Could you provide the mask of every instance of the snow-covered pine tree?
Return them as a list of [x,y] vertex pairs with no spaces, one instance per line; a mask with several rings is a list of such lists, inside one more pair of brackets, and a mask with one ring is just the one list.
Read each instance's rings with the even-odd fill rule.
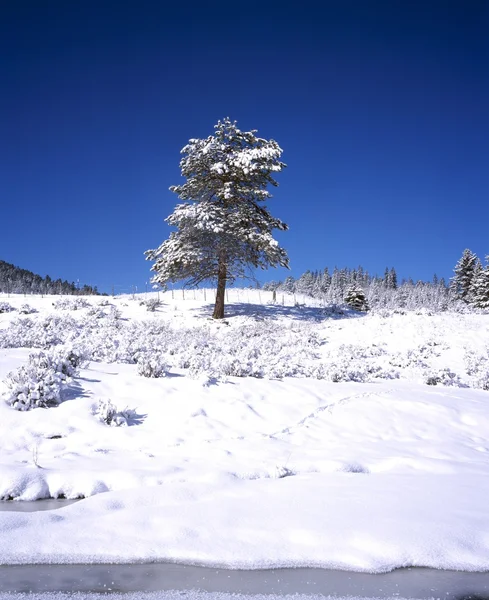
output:
[[471,304],[477,308],[489,308],[489,254],[486,258],[486,264],[485,268],[475,268],[474,276],[472,280],[472,284],[470,290]]
[[331,276],[329,273],[328,267],[326,267],[320,275],[318,283],[318,290],[317,297],[324,297],[328,291],[331,284]]
[[295,290],[298,293],[306,295],[312,295],[314,284],[314,279],[313,275],[310,270],[308,270],[297,280]]
[[274,140],[266,140],[256,136],[256,130],[242,132],[228,117],[215,124],[215,133],[205,139],[193,139],[182,149],[181,172],[186,179],[185,184],[169,187],[185,203],[176,205],[174,212],[165,220],[177,229],[156,249],[146,251],[146,259],[156,261],[151,270],[157,272],[152,281],[160,284],[182,280],[189,286],[196,286],[207,279],[218,282],[213,318],[224,318],[225,287],[228,281],[249,277],[249,267],[262,268],[281,266],[288,267],[288,256],[272,236],[272,229],[287,230],[288,225],[271,215],[263,203],[272,196],[266,187],[278,185],[272,175],[286,167],[280,160],[282,150]]
[[478,262],[480,262],[477,256],[468,249],[465,249],[460,259],[457,263],[454,269],[455,274],[451,281],[453,290],[458,297],[466,302],[468,302],[470,298],[470,292],[473,276]]
[[368,311],[368,304],[367,299],[364,292],[360,287],[356,286],[351,286],[347,291],[344,298],[345,303],[352,308],[359,311]]
[[388,289],[397,289],[397,275],[395,270],[393,266],[390,270],[386,267],[383,280],[385,288]]
[[397,289],[398,285],[397,278],[397,274],[394,268],[395,267],[392,267],[389,273],[389,281],[391,289]]
[[479,259],[477,257],[474,267],[471,279],[470,288],[465,300],[468,303],[475,306],[475,298],[478,294],[479,278],[483,270],[483,267]]
[[292,276],[288,276],[285,280],[279,287],[280,291],[285,293],[292,294],[295,292],[296,285],[296,281],[295,280]]

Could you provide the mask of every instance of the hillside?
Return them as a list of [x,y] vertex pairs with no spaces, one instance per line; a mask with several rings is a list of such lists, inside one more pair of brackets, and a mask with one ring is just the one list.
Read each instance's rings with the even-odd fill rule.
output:
[[20,268],[4,261],[0,260],[0,293],[9,294],[21,294],[30,295],[34,294],[59,295],[75,295],[98,294],[97,289],[86,285],[80,287],[75,284],[59,279],[53,280],[49,275],[42,277],[28,270]]
[[[0,403],[0,498],[27,501],[50,497],[86,498],[54,513],[0,512],[0,564],[166,561],[240,568],[307,566],[374,572],[410,566],[489,571],[489,516],[486,505],[489,494],[489,314],[378,310],[366,314],[288,296],[273,305],[271,291],[228,290],[228,316],[224,322],[211,321],[212,291],[162,293],[159,307],[143,303],[151,298],[116,297],[109,300],[29,297],[32,314],[18,315],[24,297],[0,298],[16,309],[0,315],[0,391],[7,402]],[[49,395],[51,408],[25,410]],[[28,359],[30,353],[43,351],[45,358]],[[46,382],[45,388],[33,387],[32,379]]]

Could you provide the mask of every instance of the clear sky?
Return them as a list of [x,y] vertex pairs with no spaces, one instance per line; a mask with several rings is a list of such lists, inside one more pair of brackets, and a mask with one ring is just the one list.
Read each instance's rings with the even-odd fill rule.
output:
[[[289,224],[291,230],[276,237],[289,253],[293,277],[307,270],[361,265],[374,275],[394,265],[400,278],[430,279],[434,273],[447,278],[466,246],[482,257],[489,252],[489,3],[485,0],[326,0],[315,2],[214,2],[17,0],[0,4],[0,259],[44,275],[95,285],[104,291],[128,291],[136,284],[142,290],[151,275],[143,251],[157,247],[171,231],[163,221],[179,200],[167,187],[180,182],[180,151],[189,138],[210,136],[218,119],[229,116],[243,129],[257,129],[260,136],[277,140],[288,168],[278,176],[280,184],[268,205],[271,212]],[[284,269],[259,273],[259,280],[281,279],[288,274]]]

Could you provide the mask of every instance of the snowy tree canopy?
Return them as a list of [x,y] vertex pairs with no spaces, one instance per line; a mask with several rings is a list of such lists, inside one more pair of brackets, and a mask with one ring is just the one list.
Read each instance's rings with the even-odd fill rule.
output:
[[146,259],[156,261],[152,268],[156,274],[152,281],[163,285],[169,281],[185,280],[186,285],[195,286],[206,280],[216,280],[218,285],[217,296],[223,307],[217,310],[217,301],[214,317],[221,318],[224,314],[224,291],[226,282],[248,276],[248,267],[263,268],[281,266],[288,267],[288,256],[271,234],[274,229],[287,230],[287,225],[271,215],[263,203],[271,197],[268,186],[278,186],[272,175],[286,167],[280,160],[282,150],[274,140],[266,140],[256,136],[256,131],[242,132],[228,117],[216,124],[214,134],[205,139],[193,139],[182,149],[181,172],[187,182],[169,188],[185,203],[176,206],[174,211],[165,221],[176,229],[158,248],[146,252]]
[[479,271],[480,262],[477,256],[473,252],[466,248],[454,269],[455,274],[452,280],[452,286],[456,294],[463,300],[468,302],[470,299],[470,292],[474,274]]
[[474,270],[474,276],[471,284],[470,293],[471,300],[473,305],[478,308],[482,308],[486,309],[489,308],[489,256],[486,256],[486,265],[484,269],[480,263],[478,263],[478,267]]

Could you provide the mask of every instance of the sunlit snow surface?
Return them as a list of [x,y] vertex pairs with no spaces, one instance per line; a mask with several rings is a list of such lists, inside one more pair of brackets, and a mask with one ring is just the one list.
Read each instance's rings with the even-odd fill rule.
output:
[[[0,496],[24,500],[61,496],[88,498],[59,510],[34,513],[0,512],[0,564],[137,562],[164,561],[245,569],[309,566],[381,573],[404,565],[476,571],[489,569],[489,392],[471,387],[476,379],[467,372],[467,355],[486,356],[489,343],[489,315],[447,314],[368,315],[356,318],[321,318],[321,309],[265,305],[272,294],[241,291],[241,298],[234,297],[227,325],[206,320],[212,307],[190,293],[173,301],[167,293],[164,306],[152,315],[131,298],[110,299],[127,319],[167,319],[176,327],[238,328],[245,322],[267,323],[305,323],[318,335],[317,362],[345,353],[344,345],[375,351],[376,367],[384,374],[366,383],[335,382],[311,377],[264,379],[246,377],[190,378],[184,368],[171,370],[167,377],[152,380],[138,375],[135,364],[93,362],[83,369],[60,407],[20,413],[0,402]],[[135,408],[138,418],[128,428],[108,427],[95,418],[94,408],[99,398],[110,398],[117,406]],[[0,349],[0,378],[27,361],[29,348]],[[22,297],[2,299],[17,307],[26,302],[44,312],[53,311],[53,298]],[[454,374],[453,385],[426,386],[426,373],[447,368]],[[6,328],[16,313],[0,314],[0,328]]]

